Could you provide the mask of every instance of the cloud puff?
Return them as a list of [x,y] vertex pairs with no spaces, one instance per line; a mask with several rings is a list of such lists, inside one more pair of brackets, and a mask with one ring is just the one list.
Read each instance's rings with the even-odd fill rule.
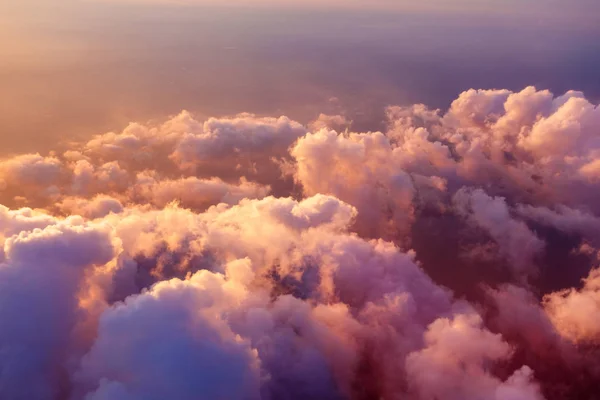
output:
[[165,180],[146,174],[139,174],[135,185],[130,189],[129,198],[140,204],[149,203],[162,208],[171,202],[176,201],[184,207],[200,210],[204,210],[210,206],[221,203],[236,204],[245,198],[263,198],[269,194],[270,188],[253,182],[249,182],[243,177],[238,184],[229,184],[218,178],[202,179],[195,177],[190,177],[173,180]]
[[589,277],[585,279],[583,288],[579,290],[573,289],[567,289],[563,291],[550,294],[544,298],[544,305],[551,320],[560,334],[572,341],[577,343],[582,342],[598,343],[600,340],[600,324],[596,318],[590,317],[599,313],[600,309],[600,270],[596,269],[591,272]]
[[253,177],[262,183],[266,178],[270,182],[279,178],[272,160],[287,156],[287,148],[297,139],[306,133],[306,129],[300,124],[285,117],[275,118],[258,118],[251,115],[242,115],[232,119],[219,119],[211,118],[204,123],[202,131],[189,133],[183,137],[174,150],[170,157],[182,169],[192,169],[202,176],[216,175],[225,179],[242,176]]
[[295,178],[301,184],[306,195],[325,193],[333,195],[361,209],[356,227],[364,234],[371,237],[378,237],[381,233],[387,237],[392,237],[397,234],[406,234],[413,217],[413,198],[415,191],[412,179],[406,172],[394,165],[390,143],[382,133],[341,135],[334,131],[322,130],[300,139],[291,152],[297,163]]
[[89,400],[118,399],[157,399],[172,398],[185,399],[259,399],[259,361],[256,354],[247,341],[235,335],[223,320],[223,304],[231,301],[228,291],[236,288],[228,287],[221,276],[202,271],[185,281],[172,280],[159,283],[146,293],[128,298],[125,302],[107,310],[100,319],[97,338],[90,351],[82,360],[82,365],[77,374],[78,379],[89,384],[93,391],[84,397]]
[[118,199],[105,195],[98,195],[90,199],[75,197],[66,197],[56,204],[56,207],[63,213],[67,215],[74,214],[83,216],[90,219],[101,218],[111,213],[121,213],[124,209],[122,204]]
[[60,170],[61,163],[57,158],[51,157],[43,157],[38,154],[27,154],[18,156],[0,162],[0,175],[2,178],[2,183],[3,189],[10,185],[47,185],[56,182],[59,177],[61,169]]
[[499,335],[495,335],[482,328],[482,319],[476,315],[462,314],[451,319],[440,319],[432,323],[425,335],[426,346],[423,350],[410,354],[406,361],[410,385],[421,399],[434,399],[438,398],[451,399],[517,399],[530,400],[543,399],[538,386],[532,382],[532,371],[526,366],[517,371],[504,382],[490,375],[486,368],[490,361],[495,361],[508,357],[511,350]]
[[[113,249],[110,236],[102,229],[87,225],[76,219],[57,221],[42,228],[33,228],[39,221],[33,221],[34,217],[29,219],[29,227],[21,226],[22,231],[6,239],[4,246],[4,260],[0,265],[0,317],[4,322],[0,334],[0,364],[2,368],[2,377],[0,385],[0,396],[9,399],[31,398],[42,399],[53,399],[66,389],[65,383],[72,351],[77,351],[76,340],[73,335],[80,320],[79,290],[83,289],[86,274],[96,265],[102,265],[110,261],[113,256]],[[21,222],[28,216],[21,215]]]
[[504,199],[500,197],[491,198],[481,189],[472,190],[462,189],[454,195],[454,203],[459,214],[464,216],[472,223],[486,231],[498,245],[502,256],[506,258],[512,270],[518,277],[532,273],[535,256],[543,251],[544,242],[531,231],[524,222],[516,220],[510,215],[509,209]]

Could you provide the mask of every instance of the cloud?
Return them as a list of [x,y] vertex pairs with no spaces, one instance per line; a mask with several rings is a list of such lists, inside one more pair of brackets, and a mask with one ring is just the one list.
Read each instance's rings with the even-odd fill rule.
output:
[[349,128],[353,121],[349,121],[345,116],[341,115],[336,115],[320,114],[316,119],[309,124],[309,128],[313,131],[317,131],[323,129],[329,129],[334,130],[338,132],[342,132]]
[[306,129],[300,124],[285,117],[275,118],[259,118],[249,114],[244,114],[232,119],[221,119],[211,118],[205,122],[201,131],[186,134],[177,145],[170,157],[181,169],[192,169],[201,175],[216,175],[225,178],[233,176],[238,177],[243,174],[249,177],[256,177],[260,183],[266,178],[273,180],[277,179],[277,172],[273,173],[274,168],[273,159],[277,159],[287,155],[287,148],[297,139],[306,133]]
[[173,180],[161,180],[143,173],[137,175],[137,184],[131,188],[129,197],[137,203],[142,204],[146,202],[162,208],[171,202],[176,201],[184,207],[200,210],[204,210],[210,206],[221,203],[236,204],[246,198],[265,198],[270,191],[270,187],[250,182],[243,178],[236,184],[229,184],[218,178],[202,179],[190,177]]
[[118,199],[105,195],[98,195],[91,199],[72,197],[66,197],[55,205],[62,213],[67,215],[74,214],[83,216],[90,219],[101,218],[111,213],[121,213],[124,209],[123,205]]
[[499,251],[507,260],[513,272],[518,276],[528,275],[535,272],[534,258],[543,251],[545,243],[528,228],[526,224],[511,217],[504,198],[498,197],[492,198],[480,189],[470,190],[462,188],[454,195],[454,202],[457,212],[466,218],[472,223],[486,231],[499,246]]
[[573,289],[567,289],[563,291],[550,294],[544,298],[544,306],[552,322],[560,334],[570,340],[576,343],[598,343],[600,340],[600,324],[597,319],[589,317],[597,314],[600,310],[600,270],[596,269],[590,272],[590,276],[584,280],[584,287],[579,290]]
[[57,158],[51,157],[43,157],[38,154],[26,154],[5,160],[0,163],[0,176],[2,176],[3,183],[2,184],[4,189],[11,185],[32,185],[47,184],[55,182],[58,178],[60,173],[60,162]]
[[77,349],[74,331],[80,320],[79,291],[83,288],[86,274],[95,266],[109,262],[113,256],[113,249],[110,237],[105,231],[77,220],[55,221],[43,228],[33,228],[35,217],[21,216],[21,220],[29,219],[30,224],[28,228],[21,225],[22,231],[6,239],[4,246],[4,259],[0,265],[0,317],[4,322],[0,334],[0,363],[2,367],[2,379],[0,385],[0,396],[9,399],[26,398],[53,399],[65,390],[62,383],[68,371],[70,358]]
[[547,207],[538,207],[530,205],[520,205],[517,209],[518,214],[530,220],[545,226],[553,227],[562,232],[575,235],[580,235],[592,241],[597,241],[600,233],[600,220],[593,214],[584,209],[576,209],[561,205],[556,206],[554,210]]
[[508,357],[511,350],[508,344],[503,341],[501,337],[482,329],[482,321],[478,315],[457,315],[453,320],[439,319],[431,325],[425,335],[426,348],[409,355],[406,361],[409,380],[409,384],[421,399],[434,399],[438,398],[451,399],[525,399],[529,400],[544,399],[537,386],[532,380],[532,370],[525,366],[518,370],[504,382],[490,375],[485,366],[491,361],[495,361]]
[[389,238],[399,230],[399,234],[405,234],[410,225],[413,215],[413,206],[412,202],[415,190],[410,176],[403,169],[394,168],[391,145],[382,133],[366,134],[339,134],[334,131],[322,130],[299,139],[291,152],[297,163],[295,178],[301,184],[306,195],[325,193],[333,195],[356,206],[361,210],[357,222],[357,229],[367,236],[376,237],[382,233]]
[[0,313],[0,398],[57,400],[197,398],[258,399],[338,399],[369,398],[531,400],[591,399],[597,393],[599,330],[593,315],[598,314],[598,207],[597,202],[598,108],[577,91],[558,96],[529,87],[517,93],[507,90],[470,90],[461,94],[445,112],[419,104],[387,107],[385,129],[380,132],[353,132],[346,117],[321,115],[307,127],[286,117],[261,117],[249,114],[200,120],[185,111],[161,123],[130,123],[123,131],[100,134],[83,143],[72,143],[60,152],[20,155],[0,161]]
[[259,361],[256,354],[247,341],[235,335],[220,316],[222,303],[230,301],[228,289],[220,276],[204,271],[196,274],[187,281],[163,281],[146,293],[128,298],[125,302],[106,311],[100,319],[97,338],[89,353],[82,360],[82,365],[77,374],[78,379],[88,383],[93,390],[84,397],[89,400],[118,399],[162,399],[166,398],[191,399],[259,399]]

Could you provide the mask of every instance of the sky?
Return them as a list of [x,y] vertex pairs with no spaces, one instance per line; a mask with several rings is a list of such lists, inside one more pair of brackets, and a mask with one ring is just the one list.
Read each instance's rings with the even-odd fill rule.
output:
[[88,0],[0,2],[0,400],[597,400],[600,389],[600,67],[600,2],[584,0],[330,1]]
[[350,113],[367,127],[375,127],[384,105],[422,102],[435,107],[447,107],[456,94],[471,87],[520,89],[530,84],[560,92],[572,89],[582,90],[593,99],[600,97],[599,83],[594,78],[599,65],[596,17],[599,13],[596,1],[579,0],[572,2],[531,0],[494,2],[483,0],[445,1],[327,1],[323,2],[259,1],[218,2],[212,1],[124,1],[29,0],[1,3],[0,24],[0,83],[3,89],[0,112],[3,153],[31,149],[28,143],[49,144],[66,137],[91,134],[117,128],[130,121],[163,118],[185,108],[204,115],[229,115],[241,112],[287,115],[306,121],[322,111]]

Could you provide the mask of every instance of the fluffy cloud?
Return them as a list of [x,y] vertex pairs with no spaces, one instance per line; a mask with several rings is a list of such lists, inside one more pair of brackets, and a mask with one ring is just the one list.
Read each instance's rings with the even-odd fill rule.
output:
[[268,118],[247,114],[199,121],[185,111],[161,124],[130,124],[121,132],[108,132],[49,155],[30,154],[4,159],[0,164],[0,225],[0,398],[68,400],[193,398],[262,399],[441,399],[539,400],[590,399],[598,392],[599,310],[597,261],[600,243],[597,199],[600,111],[577,91],[558,96],[530,87],[518,92],[503,90],[470,90],[461,94],[445,112],[420,105],[387,108],[387,128],[382,132],[352,132],[346,117],[321,115],[307,127],[286,117]]
[[206,121],[201,132],[189,133],[183,137],[171,155],[171,159],[182,169],[192,169],[202,176],[216,175],[225,179],[242,176],[253,177],[260,182],[272,182],[279,177],[273,161],[286,156],[288,147],[297,139],[306,133],[306,129],[300,124],[285,117],[275,118],[258,118],[251,115],[243,115],[232,119],[218,119],[212,118]]
[[83,216],[90,219],[101,218],[111,213],[118,213],[122,212],[124,208],[122,204],[118,199],[105,195],[99,195],[90,199],[75,197],[66,197],[55,205],[61,212],[67,215],[74,214]]
[[413,217],[413,198],[415,190],[413,182],[409,174],[395,166],[391,158],[392,149],[387,138],[382,133],[341,135],[334,131],[322,130],[300,139],[291,152],[297,163],[295,178],[302,186],[306,195],[325,193],[333,195],[358,207],[360,211],[357,229],[362,233],[371,237],[377,237],[383,234],[388,238],[398,234],[406,234]]
[[130,190],[129,197],[137,203],[149,203],[162,208],[171,202],[176,201],[184,207],[200,210],[204,210],[210,206],[221,203],[236,204],[247,198],[261,198],[266,197],[271,188],[253,182],[249,182],[243,178],[236,184],[229,184],[218,178],[202,179],[190,177],[173,180],[161,180],[147,174],[138,174],[136,183]]
[[499,336],[482,329],[482,319],[476,315],[462,314],[451,319],[440,319],[432,323],[425,335],[426,349],[410,354],[406,361],[409,379],[409,384],[421,399],[492,399],[496,400],[507,399],[539,400],[543,399],[538,386],[532,382],[532,371],[526,366],[517,371],[504,382],[491,375],[486,367],[490,361],[496,361],[508,357],[511,349]]
[[23,230],[4,241],[4,260],[0,265],[0,317],[4,322],[0,334],[0,364],[2,368],[0,384],[0,396],[9,399],[35,398],[40,399],[54,399],[67,389],[64,385],[73,352],[77,351],[76,327],[84,319],[80,314],[85,312],[80,305],[80,292],[85,286],[85,277],[94,266],[108,263],[114,255],[110,237],[103,229],[87,225],[77,218],[64,221],[55,221],[43,228],[33,228],[39,223],[39,219],[21,214],[21,222],[29,218],[29,226],[20,225]]
[[511,217],[508,206],[503,198],[498,197],[492,198],[480,189],[473,190],[461,189],[454,197],[454,202],[457,212],[467,218],[470,222],[486,231],[498,245],[500,253],[506,258],[511,268],[517,276],[532,273],[534,257],[543,251],[544,243],[534,233],[530,231],[526,224]]
[[78,379],[87,384],[94,390],[84,397],[89,400],[120,399],[162,399],[167,398],[190,399],[259,399],[259,361],[256,354],[247,341],[234,334],[223,320],[223,307],[236,298],[235,287],[228,287],[221,276],[202,271],[185,281],[172,280],[159,283],[148,292],[128,298],[125,302],[106,311],[100,319],[97,338],[90,351],[82,360],[81,370],[77,374]]
[[600,340],[600,324],[597,318],[590,317],[600,313],[600,270],[596,269],[591,272],[589,277],[585,279],[584,286],[580,290],[572,289],[567,289],[563,291],[550,294],[544,298],[544,305],[551,320],[560,334],[572,341],[578,343],[598,343]]

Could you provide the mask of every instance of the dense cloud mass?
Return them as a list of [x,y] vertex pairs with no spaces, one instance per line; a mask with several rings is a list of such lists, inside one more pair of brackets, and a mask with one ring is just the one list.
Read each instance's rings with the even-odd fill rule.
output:
[[26,154],[0,160],[0,347],[0,398],[8,400],[298,399],[521,400],[599,399],[600,391],[600,217],[600,110],[577,91],[558,96],[530,87],[518,93],[505,90],[472,90],[462,93],[445,112],[421,105],[388,107],[384,132],[354,132],[347,117],[324,115],[306,126],[285,117],[265,118],[249,114],[199,121],[185,111],[160,125],[131,124],[119,133],[106,133],[48,154]]

